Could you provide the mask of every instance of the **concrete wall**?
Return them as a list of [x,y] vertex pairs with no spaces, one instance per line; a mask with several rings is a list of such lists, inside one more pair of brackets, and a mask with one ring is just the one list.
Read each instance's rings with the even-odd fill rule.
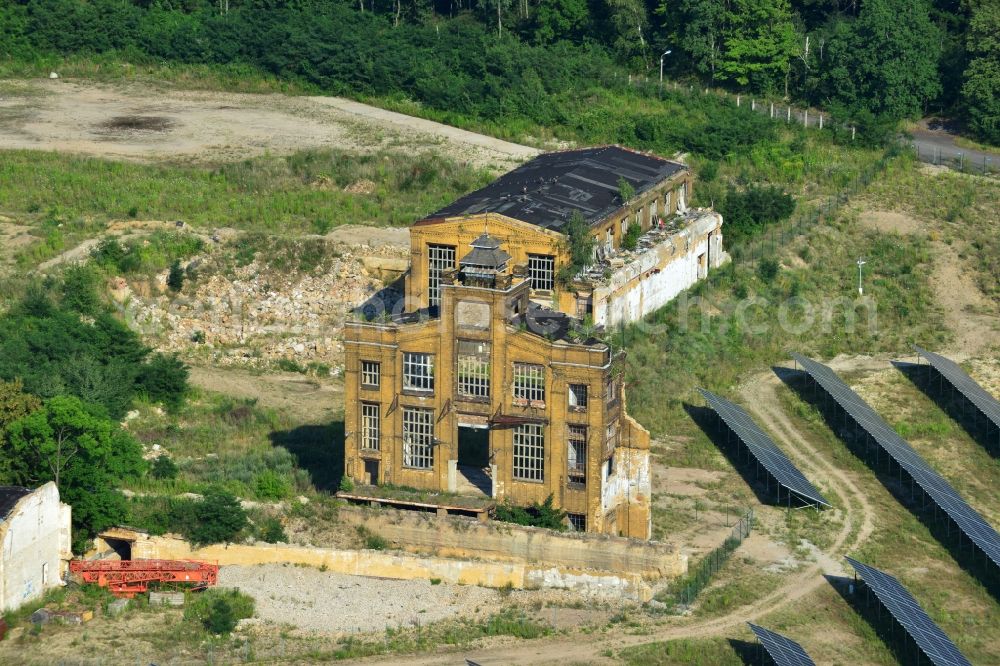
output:
[[10,611],[42,596],[45,590],[60,585],[65,562],[71,557],[70,536],[70,507],[60,502],[58,490],[54,483],[50,482],[20,500],[10,512],[6,521],[0,522],[0,612]]
[[612,326],[623,321],[635,321],[665,305],[707,274],[699,274],[698,256],[706,254],[707,269],[718,267],[725,259],[721,239],[721,216],[715,213],[704,213],[666,240],[642,253],[614,272],[608,282],[594,289],[594,322],[598,325]]
[[[133,558],[172,559],[193,559],[225,565],[251,565],[273,563],[299,564],[324,568],[335,573],[397,579],[439,579],[447,583],[474,585],[497,588],[508,586],[521,589],[568,589],[586,596],[621,597],[647,602],[652,596],[652,588],[637,575],[587,572],[563,567],[547,567],[533,566],[525,563],[466,561],[393,552],[339,550],[277,544],[224,544],[195,548],[182,539],[169,536],[153,537],[134,532]],[[122,530],[117,530],[115,536],[120,539]]]
[[361,525],[403,549],[437,556],[512,562],[585,571],[600,575],[604,573],[636,575],[651,581],[681,575],[687,571],[687,560],[674,545],[591,533],[557,533],[547,530],[496,522],[480,523],[476,519],[390,510],[351,507],[339,509],[338,518],[350,525]]

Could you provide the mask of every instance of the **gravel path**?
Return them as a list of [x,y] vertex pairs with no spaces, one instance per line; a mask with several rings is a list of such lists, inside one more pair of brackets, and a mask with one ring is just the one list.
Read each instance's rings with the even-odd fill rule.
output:
[[220,569],[219,587],[238,588],[256,599],[256,617],[279,624],[289,624],[304,630],[333,633],[379,631],[386,628],[428,623],[461,615],[473,616],[478,611],[484,618],[499,607],[499,593],[494,590],[472,586],[433,585],[425,580],[395,580],[359,577],[320,571],[313,568],[288,565],[269,564],[254,566],[225,566]]

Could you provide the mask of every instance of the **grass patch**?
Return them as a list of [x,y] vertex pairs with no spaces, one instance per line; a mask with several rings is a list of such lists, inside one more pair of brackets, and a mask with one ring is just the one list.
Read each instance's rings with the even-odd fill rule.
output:
[[[66,245],[67,228],[92,226],[98,221],[133,218],[184,221],[198,227],[211,228],[222,224],[248,230],[288,233],[293,232],[323,233],[341,224],[405,225],[489,181],[489,174],[430,152],[418,154],[381,153],[362,155],[333,150],[305,150],[286,156],[263,156],[214,167],[175,165],[141,165],[41,151],[3,151],[0,163],[0,198],[7,213],[42,219],[47,225],[40,249],[29,249],[32,261],[49,256]],[[46,192],[60,192],[59,207],[47,211]],[[368,180],[362,192],[350,193],[343,188]],[[54,230],[46,221],[56,221]]]
[[690,665],[719,666],[742,666],[745,662],[729,640],[721,638],[695,640],[687,639],[650,643],[620,650],[615,656],[628,666],[686,666]]

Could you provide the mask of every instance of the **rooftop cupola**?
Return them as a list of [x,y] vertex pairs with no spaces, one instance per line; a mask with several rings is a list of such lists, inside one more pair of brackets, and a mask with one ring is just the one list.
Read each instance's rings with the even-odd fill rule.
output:
[[464,284],[475,286],[494,287],[498,275],[504,274],[511,256],[505,251],[501,249],[499,241],[488,234],[484,233],[470,243],[472,250],[459,261],[461,280]]

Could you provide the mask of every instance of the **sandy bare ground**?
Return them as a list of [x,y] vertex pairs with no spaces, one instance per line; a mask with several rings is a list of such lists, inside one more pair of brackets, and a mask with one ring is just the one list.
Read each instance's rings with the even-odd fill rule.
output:
[[85,80],[62,80],[0,81],[0,149],[38,149],[138,161],[176,160],[210,162],[239,159],[264,153],[283,154],[306,148],[331,148],[367,152],[383,149],[415,150],[436,149],[457,159],[502,171],[537,154],[539,150],[341,98],[169,90],[137,84],[105,85]]
[[[953,342],[942,351],[960,360],[973,356],[1000,344],[1000,321],[997,304],[981,291],[976,283],[975,276],[967,261],[961,258],[957,247],[938,240],[931,240],[934,259],[930,283],[944,314],[946,324],[955,336]],[[875,210],[862,212],[858,220],[865,226],[886,233],[905,235],[927,233],[932,227],[905,213]]]
[[343,404],[343,384],[338,380],[321,380],[290,372],[258,374],[235,368],[204,367],[194,366],[190,368],[190,383],[200,388],[244,399],[256,400],[261,406],[275,409],[294,418],[298,423],[325,423],[339,413]]

